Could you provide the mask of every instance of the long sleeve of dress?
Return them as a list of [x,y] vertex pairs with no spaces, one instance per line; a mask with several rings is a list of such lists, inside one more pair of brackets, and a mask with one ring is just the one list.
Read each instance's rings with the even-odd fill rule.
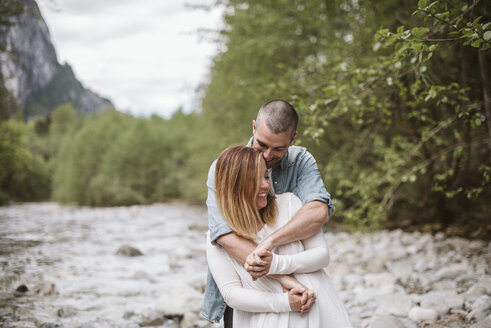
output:
[[207,242],[207,255],[208,265],[218,287],[226,303],[231,307],[238,310],[250,312],[287,312],[291,311],[288,297],[288,293],[274,293],[251,289],[243,288],[240,278],[229,258],[225,251],[219,247],[213,246],[208,237]]
[[[329,252],[325,238],[321,229],[316,234],[309,238],[301,241],[304,246],[304,251],[298,253],[287,255],[281,255],[274,253],[271,266],[268,274],[281,274],[304,273],[308,273],[323,269],[325,267],[329,264]],[[291,194],[290,207],[290,218],[302,207],[301,201],[295,196]]]

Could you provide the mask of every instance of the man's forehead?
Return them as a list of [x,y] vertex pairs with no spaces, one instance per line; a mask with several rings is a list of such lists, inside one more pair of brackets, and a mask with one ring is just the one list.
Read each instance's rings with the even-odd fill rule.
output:
[[270,133],[265,133],[258,129],[257,128],[256,132],[254,140],[255,140],[259,143],[267,146],[272,148],[287,147],[289,146],[289,140],[290,142],[289,133],[285,133],[275,134],[270,131],[267,131]]

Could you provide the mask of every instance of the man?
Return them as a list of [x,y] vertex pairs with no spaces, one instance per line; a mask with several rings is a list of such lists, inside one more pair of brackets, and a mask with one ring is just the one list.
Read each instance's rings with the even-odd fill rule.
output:
[[[246,269],[254,279],[260,278],[268,273],[272,257],[270,251],[276,247],[293,241],[305,239],[313,235],[328,221],[333,209],[332,202],[329,194],[326,190],[314,158],[305,148],[292,145],[297,135],[298,116],[294,108],[288,102],[280,100],[274,100],[267,103],[260,108],[256,120],[252,120],[253,135],[248,145],[262,152],[268,168],[272,183],[272,188],[276,194],[291,192],[301,199],[303,206],[290,222],[257,245],[253,242],[240,237],[234,234],[221,215],[216,204],[214,180],[215,172],[215,162],[211,165],[207,179],[208,193],[207,203],[208,209],[208,221],[211,242],[224,247],[226,251],[240,263],[244,263]],[[210,272],[208,274],[202,316],[211,321],[218,323],[225,311],[225,328],[232,327],[232,310],[228,308],[223,300]]]

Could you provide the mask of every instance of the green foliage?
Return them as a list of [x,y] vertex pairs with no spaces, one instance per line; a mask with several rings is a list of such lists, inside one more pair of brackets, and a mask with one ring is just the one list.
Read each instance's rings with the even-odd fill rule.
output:
[[[307,76],[300,87],[306,89],[324,79],[323,87],[310,94],[298,94],[296,98],[297,107],[304,108],[309,127],[305,132],[312,138],[333,147],[333,157],[325,166],[325,177],[339,200],[338,213],[350,224],[360,227],[375,227],[387,217],[397,219],[401,216],[421,219],[436,218],[447,224],[465,214],[467,218],[485,220],[489,209],[485,204],[490,195],[489,180],[484,176],[489,173],[491,133],[484,123],[490,119],[482,99],[483,81],[475,80],[481,71],[489,76],[489,67],[477,66],[466,72],[462,66],[477,61],[478,54],[468,49],[469,45],[483,51],[489,48],[489,42],[482,37],[487,23],[478,28],[478,20],[469,16],[470,12],[466,6],[453,7],[458,1],[436,1],[427,6],[425,1],[420,1],[416,14],[424,16],[419,26],[408,28],[401,26],[391,33],[389,29],[381,29],[375,34],[373,63],[365,66],[356,65],[338,57],[316,65],[316,73],[309,74],[305,72],[312,63],[306,62],[303,67],[291,74]],[[340,134],[338,139],[323,134]],[[471,36],[468,32],[469,28],[474,31]]]
[[491,75],[489,71],[489,11],[481,0],[470,3],[458,0],[413,3],[396,1],[311,1],[279,0],[268,2],[228,0],[224,2],[227,8],[225,19],[227,24],[222,32],[224,49],[215,59],[210,82],[205,88],[203,104],[204,114],[220,124],[234,119],[247,128],[226,130],[227,140],[240,140],[250,134],[248,122],[263,102],[276,97],[291,100],[301,115],[301,142],[315,155],[328,189],[332,193],[337,209],[335,218],[358,228],[374,228],[386,219],[420,222],[438,220],[444,224],[463,218],[484,221],[490,209],[486,201],[490,196],[489,180],[491,133],[490,114],[482,97],[490,87],[485,78]]
[[27,128],[22,122],[11,120],[0,122],[0,168],[0,204],[4,204],[12,200],[22,200],[24,201],[46,199],[49,195],[49,173],[45,162],[39,157],[33,155],[28,147]]
[[[193,132],[199,129],[198,117],[194,114],[186,115],[179,111],[169,121],[155,116],[148,119],[136,118],[114,111],[109,111],[87,117],[79,128],[65,136],[55,161],[54,188],[54,200],[95,206],[141,204],[180,198],[192,200],[203,199],[206,188],[202,182],[206,179],[207,168],[211,162],[193,162],[196,141]],[[55,118],[61,116],[58,112]]]
[[14,117],[20,116],[21,111],[19,106],[16,100],[5,86],[4,80],[1,70],[0,73],[0,122]]
[[[223,148],[232,144],[245,144],[251,134],[251,122],[260,106],[270,99],[281,98],[291,101],[300,113],[299,142],[313,153],[336,206],[335,218],[359,229],[376,228],[386,219],[414,223],[439,222],[445,225],[457,221],[471,220],[485,227],[489,211],[491,165],[490,50],[491,27],[488,7],[481,1],[466,2],[461,0],[403,2],[394,0],[376,1],[302,1],[298,0],[244,1],[220,1],[226,6],[225,25],[219,36],[222,48],[214,60],[209,82],[202,86],[202,111],[190,114],[179,111],[168,121],[158,117],[138,118],[112,111],[79,118],[71,105],[62,105],[48,117],[38,119],[25,125],[21,134],[28,141],[14,143],[19,150],[27,149],[29,156],[9,155],[20,173],[29,171],[26,157],[39,158],[53,180],[53,198],[58,201],[90,205],[121,205],[162,201],[171,199],[204,200],[206,193],[205,181],[209,166]],[[53,95],[60,89],[57,82],[52,85]],[[40,97],[32,104],[52,101]]]

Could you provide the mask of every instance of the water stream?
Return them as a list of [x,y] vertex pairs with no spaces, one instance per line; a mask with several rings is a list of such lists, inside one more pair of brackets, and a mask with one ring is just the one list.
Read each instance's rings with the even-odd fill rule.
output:
[[[60,206],[53,203],[37,203],[0,207],[0,327],[38,327],[42,326],[77,327],[138,327],[137,320],[131,313],[140,313],[153,308],[157,299],[178,282],[192,282],[196,285],[204,285],[206,272],[205,244],[206,218],[205,207],[176,204],[160,204],[145,206],[102,208],[85,208]],[[125,244],[141,250],[144,256],[132,257],[116,255],[118,249]],[[14,290],[24,284],[29,290],[21,296],[14,296]],[[36,293],[36,287],[46,288],[54,283],[55,288],[53,294],[49,289],[43,293]]]

